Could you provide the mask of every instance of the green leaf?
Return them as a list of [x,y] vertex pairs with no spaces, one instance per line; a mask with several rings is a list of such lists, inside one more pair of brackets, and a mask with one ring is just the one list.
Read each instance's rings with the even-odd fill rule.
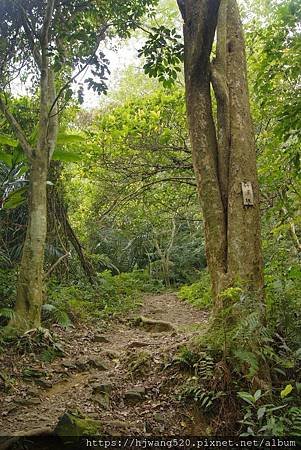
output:
[[253,395],[247,392],[238,392],[238,395],[240,398],[248,403],[253,406],[256,400],[254,399]]
[[81,160],[81,155],[75,151],[65,150],[61,148],[57,148],[54,152],[52,159],[55,160],[65,162],[77,162]]
[[81,143],[85,140],[83,136],[77,133],[68,133],[62,132],[58,134],[57,140],[57,144],[62,145],[74,143]]
[[15,317],[15,313],[13,309],[9,308],[1,308],[0,311],[0,317],[3,317],[9,319],[13,319]]
[[296,280],[300,280],[301,278],[301,271],[300,267],[296,266],[292,266],[294,267],[291,267],[289,271],[289,275],[292,279]]
[[8,135],[4,134],[0,134],[0,144],[7,145],[13,147],[17,147],[18,143],[18,142],[19,141],[15,140]]
[[16,208],[21,205],[25,202],[25,195],[24,195],[27,190],[27,188],[21,188],[17,190],[8,195],[8,196],[5,201],[3,207],[3,209],[12,209]]
[[7,166],[11,167],[12,165],[12,159],[13,159],[12,155],[0,150],[0,161],[3,161]]
[[257,412],[257,417],[259,421],[264,415],[266,411],[266,407],[264,406],[262,407],[260,407]]
[[281,391],[280,395],[282,399],[289,395],[292,392],[293,388],[291,384],[289,384]]
[[254,395],[254,398],[256,402],[261,396],[261,390],[257,390]]

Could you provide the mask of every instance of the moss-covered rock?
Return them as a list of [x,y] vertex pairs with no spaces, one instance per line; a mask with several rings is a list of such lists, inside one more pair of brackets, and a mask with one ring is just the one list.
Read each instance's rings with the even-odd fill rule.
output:
[[55,428],[54,433],[61,437],[69,437],[92,436],[101,434],[102,429],[102,425],[100,421],[93,419],[87,418],[83,416],[77,412],[66,411],[60,418]]

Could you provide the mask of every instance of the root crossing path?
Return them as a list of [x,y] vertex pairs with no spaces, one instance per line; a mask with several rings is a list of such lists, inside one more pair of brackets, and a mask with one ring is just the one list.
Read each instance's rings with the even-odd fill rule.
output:
[[[58,327],[54,328],[64,351],[63,356],[56,358],[51,362],[44,362],[34,352],[16,355],[16,351],[12,349],[0,356],[0,369],[5,386],[1,385],[0,425],[1,435],[10,436],[45,428],[54,429],[60,418],[68,411],[76,412],[82,417],[98,420],[101,424],[102,430],[106,435],[197,435],[201,434],[193,406],[180,400],[180,396],[189,375],[179,368],[175,358],[180,349],[207,324],[208,314],[180,301],[174,293],[159,294],[144,296],[143,303],[139,309],[123,318],[111,320],[100,328],[84,326],[62,330]],[[44,360],[48,354],[44,352]]]

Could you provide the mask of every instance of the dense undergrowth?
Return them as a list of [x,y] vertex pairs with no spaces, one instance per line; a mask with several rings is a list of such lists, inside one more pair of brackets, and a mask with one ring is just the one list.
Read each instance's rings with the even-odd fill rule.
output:
[[[122,314],[132,310],[141,303],[141,296],[145,293],[154,292],[159,292],[165,288],[160,280],[150,280],[146,271],[138,270],[128,273],[123,273],[114,275],[108,270],[97,274],[94,284],[90,284],[84,276],[70,283],[70,280],[63,281],[53,277],[48,284],[42,311],[43,326],[47,327],[54,323],[66,328],[73,323],[102,320]],[[2,278],[0,293],[2,300],[2,306],[0,310],[0,315],[3,327],[8,321],[14,314],[13,308],[15,292],[15,281],[16,277],[14,271],[0,271]]]
[[[252,300],[239,288],[233,288],[226,296],[231,298],[237,319],[234,326],[229,326],[228,316],[230,309],[224,308],[222,315],[197,338],[180,349],[173,362],[178,369],[187,373],[187,378],[179,396],[181,402],[194,402],[205,420],[208,434],[229,434],[273,436],[301,435],[301,334],[300,305],[301,280],[299,267],[278,261],[277,266],[267,266],[266,287],[265,326],[263,326]],[[98,274],[93,286],[83,278],[64,283],[54,277],[49,281],[43,309],[43,327],[50,327],[53,323],[66,327],[84,322],[95,323],[133,310],[140,304],[143,294],[160,292],[167,289],[162,280],[150,279],[148,271],[139,270],[114,275],[108,270]],[[199,281],[189,285],[182,285],[178,290],[178,297],[200,309],[212,309],[210,286],[207,270],[199,273]],[[38,352],[42,361],[51,361],[60,354],[59,346],[49,333],[42,331],[18,342],[17,347],[23,346],[23,351]],[[13,313],[15,271],[2,271],[1,297],[5,300],[1,313],[2,326],[6,324]],[[286,277],[281,276],[286,270]]]
[[[263,327],[258,308],[251,296],[246,296],[241,288],[232,288],[226,294],[228,308],[224,307],[221,315],[217,317],[199,337],[180,349],[173,362],[179,369],[187,373],[187,379],[181,390],[179,401],[195,403],[207,424],[207,434],[229,434],[273,436],[301,435],[301,322],[300,318],[301,304],[301,277],[299,266],[291,261],[279,260],[266,265],[266,297],[264,309],[265,321]],[[63,281],[54,275],[48,283],[43,310],[43,328],[48,328],[55,324],[66,327],[84,322],[92,324],[134,310],[140,303],[144,293],[156,293],[167,289],[162,280],[151,278],[147,270],[135,270],[129,273],[113,274],[108,269],[98,274],[93,286],[84,277]],[[61,354],[59,345],[51,335],[42,330],[37,334],[17,341],[2,341],[2,350],[10,342],[26,351],[38,352],[43,362],[51,361]],[[212,309],[208,272],[204,270],[198,274],[198,282],[179,286],[178,297],[200,309]],[[2,330],[13,314],[16,275],[14,270],[1,270],[1,318]],[[233,310],[237,320],[229,325],[228,315],[233,316]]]
[[[267,266],[266,283],[266,304],[260,311],[251,296],[246,296],[241,288],[234,288],[226,293],[229,307],[224,309],[198,338],[180,350],[174,362],[190,374],[180,396],[181,401],[194,401],[207,422],[209,433],[214,435],[222,432],[226,434],[237,433],[243,436],[301,436],[301,316],[301,275],[299,266],[295,265],[287,266],[286,262],[278,260],[277,265]],[[180,289],[180,295],[197,306],[197,292],[200,288],[197,283],[190,288],[185,287]],[[262,312],[265,316],[264,326],[260,317]],[[234,312],[236,319],[233,323]],[[286,276],[282,277],[285,270]]]

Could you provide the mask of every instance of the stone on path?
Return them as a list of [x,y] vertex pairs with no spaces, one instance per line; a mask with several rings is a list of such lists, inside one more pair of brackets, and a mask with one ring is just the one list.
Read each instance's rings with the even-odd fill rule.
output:
[[142,401],[146,393],[146,391],[144,387],[135,387],[131,389],[126,391],[124,394],[124,398],[125,402],[131,404],[138,403]]
[[139,325],[149,332],[166,332],[175,331],[175,327],[170,323],[165,321],[151,319],[142,316],[137,319]]
[[149,345],[148,343],[141,341],[134,341],[130,343],[127,346],[127,348],[141,348]]
[[92,386],[92,390],[93,394],[102,393],[110,394],[112,390],[113,386],[112,384],[108,383],[104,383],[102,384],[98,383],[94,383]]
[[108,343],[110,342],[108,338],[105,336],[101,334],[97,334],[93,337],[93,341],[95,342],[104,343]]
[[84,435],[88,435],[92,436],[100,433],[102,429],[102,425],[100,421],[82,416],[82,415],[70,411],[66,411],[60,418],[54,430],[54,433],[61,437],[68,437],[72,436],[79,437]]

